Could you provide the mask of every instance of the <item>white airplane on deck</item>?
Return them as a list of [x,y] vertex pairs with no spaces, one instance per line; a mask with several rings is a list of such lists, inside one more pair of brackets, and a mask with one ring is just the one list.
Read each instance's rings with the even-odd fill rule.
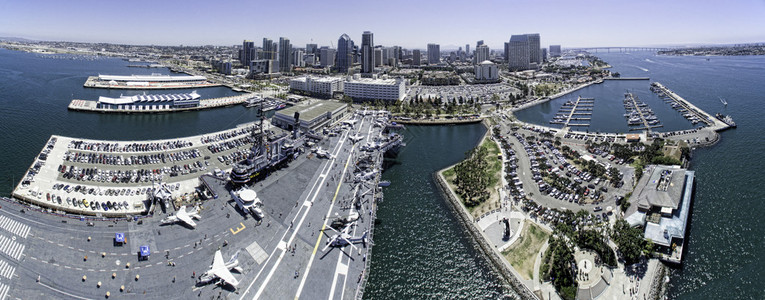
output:
[[363,136],[359,134],[354,134],[356,135],[349,135],[349,140],[350,138],[352,142],[355,143],[359,141],[363,140],[364,136]]
[[326,158],[330,159],[334,158],[334,154],[333,156],[328,150],[322,149],[320,146],[313,151],[315,152],[317,157],[322,158]]
[[359,182],[360,181],[366,181],[374,179],[374,178],[378,172],[378,170],[377,169],[373,169],[373,170],[361,173],[356,175],[355,180],[355,181]]
[[351,126],[355,126],[355,125],[358,120],[352,119],[354,120],[348,120],[342,121],[342,124]]
[[199,208],[197,207],[194,208],[193,212],[189,212],[186,210],[186,206],[181,206],[175,215],[170,215],[162,220],[162,224],[170,224],[180,222],[182,222],[194,228],[197,226],[193,219],[197,219],[198,220],[202,218],[199,214]]
[[213,263],[209,270],[200,276],[200,283],[208,283],[218,279],[217,283],[222,285],[227,284],[236,289],[239,282],[230,271],[232,269],[240,273],[243,271],[238,265],[238,259],[237,259],[239,252],[237,251],[228,262],[224,263],[221,252],[222,251],[218,250],[215,253]]
[[365,231],[360,237],[356,237],[352,236],[348,233],[350,229],[354,224],[352,223],[344,227],[342,231],[338,231],[331,227],[326,227],[329,229],[338,233],[328,238],[325,246],[322,250],[322,252],[326,252],[327,249],[331,247],[336,247],[341,248],[349,245],[354,248],[357,247],[353,244],[361,242],[366,245],[367,241],[367,236],[368,232]]

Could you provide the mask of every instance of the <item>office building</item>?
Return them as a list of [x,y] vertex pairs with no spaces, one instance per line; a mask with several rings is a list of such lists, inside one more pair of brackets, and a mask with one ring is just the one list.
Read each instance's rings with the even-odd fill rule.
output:
[[273,41],[270,39],[264,38],[263,41],[261,52],[261,59],[265,59],[274,60],[276,59],[276,48],[274,45]]
[[255,59],[256,59],[256,52],[255,54],[256,49],[254,45],[254,42],[249,40],[244,40],[240,60],[243,66],[249,66],[250,62]]
[[371,78],[361,78],[359,73],[354,75],[353,77],[348,77],[343,84],[344,94],[355,100],[368,100],[401,101],[405,96],[405,80],[402,78],[390,79],[386,74],[379,78],[375,75]]
[[279,42],[279,50],[278,48],[279,55],[278,62],[279,68],[279,72],[284,73],[290,73],[292,69],[291,70],[292,65],[291,46],[289,38],[280,37]]
[[292,53],[292,58],[291,60],[294,66],[299,67],[305,67],[304,57],[304,53],[302,49],[294,49]]
[[373,34],[369,31],[365,31],[362,35],[362,43],[361,52],[362,68],[361,72],[365,74],[369,74],[373,72],[375,63],[374,58],[374,47]]
[[346,73],[352,65],[354,60],[354,43],[347,34],[342,34],[338,40],[337,58],[336,62],[338,71],[342,73]]
[[316,64],[316,59],[317,55],[315,54],[306,54],[303,56],[303,60],[306,66],[312,66]]
[[306,44],[305,51],[306,54],[319,54],[317,44]]
[[509,62],[509,43],[505,41],[504,46],[503,58],[505,62]]
[[526,35],[512,35],[510,40],[508,44],[508,56],[509,54],[508,66],[511,71],[516,71],[525,70],[529,69],[530,65],[529,45],[528,36]]
[[383,60],[383,51],[382,46],[376,46],[374,49],[374,65],[375,67],[379,67],[382,66]]
[[251,62],[250,66],[250,76],[260,74],[270,74],[275,72],[276,68],[275,61],[270,59],[263,59],[261,60],[256,60]]
[[542,48],[541,51],[542,49],[541,56],[542,56],[541,60],[542,62],[546,62],[547,61],[548,53],[547,48]]
[[499,78],[497,65],[490,61],[486,60],[474,66],[474,72],[476,81],[485,82],[496,82]]
[[560,57],[561,55],[561,46],[559,45],[550,45],[549,47],[549,51],[550,57]]
[[476,65],[482,62],[490,59],[490,50],[488,46],[488,45],[481,44],[476,47],[475,52],[473,63]]
[[436,44],[428,44],[427,47],[427,52],[428,62],[430,65],[434,65],[439,63],[440,61],[440,45]]
[[311,93],[318,96],[328,97],[326,98],[332,97],[334,93],[343,91],[343,83],[344,79],[339,77],[324,77],[302,76],[290,80],[289,84],[292,91],[301,91]]
[[537,33],[533,34],[526,34],[529,44],[529,53],[530,63],[535,63],[540,66],[542,62],[542,57],[540,41],[540,35]]
[[471,55],[470,48],[469,44],[466,44],[465,47],[466,57],[472,56]]
[[418,49],[416,49],[411,52],[413,53],[412,60],[412,65],[417,66],[419,66],[421,63],[421,51]]
[[335,49],[329,48],[325,46],[320,48],[320,63],[322,67],[331,67],[335,65]]

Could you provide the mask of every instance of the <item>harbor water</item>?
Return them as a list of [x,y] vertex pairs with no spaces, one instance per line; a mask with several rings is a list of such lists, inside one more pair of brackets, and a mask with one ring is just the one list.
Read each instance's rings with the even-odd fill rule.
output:
[[[765,112],[762,102],[765,94],[765,57],[671,57],[636,52],[632,53],[597,53],[624,76],[648,77],[662,83],[692,103],[712,114],[719,112],[731,114],[739,128],[723,132],[721,141],[714,147],[694,150],[691,168],[696,171],[697,183],[684,264],[672,271],[669,296],[673,299],[765,299],[761,282],[765,265],[759,257],[765,255],[765,227],[762,222],[764,192],[760,187],[765,175],[760,154],[765,148],[761,119]],[[393,166],[383,173],[383,179],[392,181],[378,210],[380,222],[376,227],[370,277],[365,294],[365,298],[498,298],[507,291],[498,276],[472,246],[433,181],[432,173],[460,160],[486,131],[480,124],[454,126],[409,127],[403,132],[407,143]],[[87,89],[81,87],[87,77],[99,74],[144,74],[153,72],[168,73],[159,69],[127,68],[128,62],[113,58],[87,59],[26,53],[0,49],[0,141],[3,145],[0,162],[4,168],[0,178],[0,194],[7,196],[52,134],[96,139],[129,140],[155,139],[194,135],[228,128],[255,119],[258,111],[240,106],[202,111],[171,114],[141,115],[119,115],[72,112],[65,109],[72,98],[95,99],[99,96],[128,95],[130,91]],[[652,102],[647,81],[614,81],[591,87],[604,90],[601,99],[611,99],[618,105],[612,120],[599,125],[594,119],[590,130],[612,131],[626,128],[621,101],[626,90],[634,92],[655,111],[665,127],[658,131],[691,128],[691,124],[678,115],[676,119],[660,114],[662,107],[675,114],[665,102]],[[235,93],[226,87],[198,89],[204,98],[228,96]],[[596,97],[595,111],[606,110],[596,95],[586,95],[584,89],[566,97]],[[530,111],[527,120],[537,118],[539,124],[550,125],[544,113]],[[550,102],[549,113],[554,114],[561,105]],[[718,97],[726,98],[728,106],[724,108]],[[178,91],[154,91],[146,93],[174,93]]]

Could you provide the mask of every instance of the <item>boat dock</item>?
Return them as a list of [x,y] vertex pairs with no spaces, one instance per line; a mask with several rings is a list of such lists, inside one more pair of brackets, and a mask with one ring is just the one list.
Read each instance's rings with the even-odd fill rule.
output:
[[651,90],[659,94],[660,97],[667,98],[673,103],[673,108],[675,108],[690,115],[689,119],[691,118],[703,123],[716,131],[727,129],[729,125],[715,119],[712,115],[700,109],[675,93],[657,81],[651,84]]
[[[184,78],[187,76],[176,76],[156,75],[136,76],[101,75],[97,76],[89,76],[83,86],[89,88],[124,89],[141,90],[164,89],[189,89],[221,86],[222,84],[209,81],[204,76],[199,76]],[[117,81],[111,78],[117,78]]]
[[624,116],[629,118],[628,123],[630,125],[634,125],[638,124],[642,127],[631,127],[629,131],[648,130],[649,132],[654,128],[658,128],[663,127],[656,118],[650,108],[648,108],[646,104],[638,100],[636,96],[631,93],[626,93],[624,102],[625,104],[625,108],[628,113]]
[[[587,98],[579,96],[575,102],[571,101],[568,101],[562,105],[555,117],[549,122],[552,124],[561,124],[565,126],[579,126],[584,127],[589,126],[592,116],[592,112],[594,105],[594,98]],[[573,123],[570,121],[588,121],[584,123]]]
[[98,106],[98,101],[92,100],[73,99],[68,106],[68,110],[107,113],[124,113],[128,114],[135,113],[165,113],[174,112],[193,111],[244,104],[248,99],[253,98],[256,94],[243,94],[234,96],[199,100],[199,106],[190,107],[166,108],[153,108],[149,109],[145,107],[137,106],[132,106],[128,108],[122,109],[102,108]]

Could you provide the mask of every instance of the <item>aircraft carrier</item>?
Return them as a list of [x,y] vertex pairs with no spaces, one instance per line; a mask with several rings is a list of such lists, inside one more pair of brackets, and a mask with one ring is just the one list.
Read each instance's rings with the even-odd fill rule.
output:
[[[67,213],[40,205],[46,201],[32,202],[3,198],[0,202],[0,299],[97,299],[107,297],[153,299],[188,299],[192,298],[261,299],[308,298],[353,299],[361,297],[373,244],[376,204],[383,199],[378,176],[385,149],[361,151],[361,146],[383,136],[385,118],[378,114],[356,113],[350,122],[335,125],[323,139],[311,146],[322,147],[330,154],[321,158],[306,147],[299,147],[290,162],[271,169],[268,175],[242,185],[257,193],[264,216],[259,218],[238,208],[228,191],[242,186],[232,184],[224,169],[206,176],[203,184],[208,200],[197,200],[200,218],[192,226],[181,223],[162,225],[162,220],[178,206],[169,206],[167,213],[157,208],[143,217],[136,214],[113,218]],[[241,272],[230,271],[238,285],[221,280],[201,284],[200,277],[211,267],[216,251],[221,251],[224,262],[237,253]],[[340,239],[329,227],[338,224],[344,234]],[[327,246],[329,241],[341,242],[339,247]],[[48,151],[48,161],[60,152]],[[352,245],[345,245],[341,240],[351,240]],[[36,177],[31,184],[43,180]]]

